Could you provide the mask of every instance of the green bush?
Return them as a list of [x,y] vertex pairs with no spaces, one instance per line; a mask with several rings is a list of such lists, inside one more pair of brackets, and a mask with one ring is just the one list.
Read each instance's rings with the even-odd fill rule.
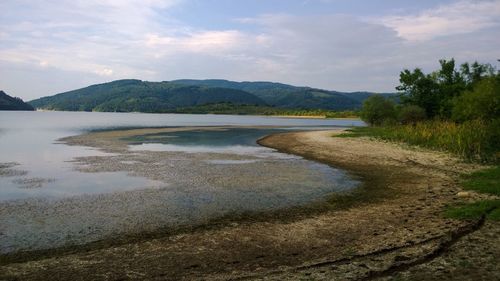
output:
[[402,141],[415,145],[449,151],[466,159],[474,161],[491,161],[496,162],[498,157],[498,141],[495,136],[497,133],[493,130],[494,122],[489,122],[477,119],[458,124],[454,122],[444,121],[430,121],[417,123],[413,126],[408,125],[392,127],[387,131],[385,138]]
[[454,59],[450,60],[440,60],[441,69],[428,74],[423,73],[420,69],[402,71],[400,75],[401,84],[397,88],[401,95],[400,100],[403,106],[399,110],[397,116],[394,103],[379,96],[372,96],[365,100],[360,116],[365,122],[376,126],[362,131],[356,128],[349,136],[368,135],[389,140],[405,142],[411,144],[450,152],[472,161],[489,162],[499,162],[500,158],[500,74],[490,64],[470,63],[461,64],[461,69],[457,71]]
[[384,123],[391,123],[397,119],[397,113],[394,102],[383,97],[384,96],[374,95],[365,100],[361,112],[361,116],[362,120],[372,125],[381,125]]
[[477,119],[491,120],[491,119],[500,117],[500,79],[497,77],[490,77],[482,80],[476,84],[472,90],[466,91],[453,99],[452,119],[462,122],[466,120]]
[[399,112],[399,120],[401,124],[414,124],[420,121],[422,121],[426,119],[426,113],[424,109],[416,105],[406,105],[401,108]]
[[361,128],[355,128],[346,136],[369,136],[392,141],[401,141],[413,145],[450,152],[470,161],[489,162],[499,162],[500,156],[500,119],[488,121],[478,119],[459,123],[448,121],[442,121],[436,120],[420,122],[412,125],[398,125],[381,127]]

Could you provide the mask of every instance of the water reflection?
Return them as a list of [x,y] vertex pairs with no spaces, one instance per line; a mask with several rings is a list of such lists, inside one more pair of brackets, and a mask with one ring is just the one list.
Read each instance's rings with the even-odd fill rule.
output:
[[6,175],[0,177],[0,201],[34,197],[57,198],[92,193],[103,193],[115,191],[123,191],[148,187],[160,187],[161,183],[142,178],[131,177],[124,173],[103,173],[95,174],[81,173],[74,170],[72,161],[73,157],[97,156],[106,156],[111,155],[94,149],[65,145],[54,141],[59,137],[65,136],[65,132],[49,130],[36,130],[22,129],[20,130],[10,130],[0,138],[0,145],[2,152],[0,163],[16,163],[13,167],[2,169]]
[[[95,156],[106,156],[103,152],[83,147],[73,147],[57,143],[57,139],[91,130],[101,130],[133,127],[188,126],[219,126],[223,125],[236,126],[268,125],[279,126],[296,126],[297,130],[305,127],[340,126],[360,126],[363,122],[352,120],[328,120],[298,119],[250,116],[203,115],[149,114],[65,112],[0,112],[0,163],[17,163],[16,169],[10,169],[11,177],[5,177],[0,171],[0,201],[32,197],[60,197],[99,192],[120,191],[159,185],[157,183],[124,174],[85,174],[74,171],[71,161],[76,157]],[[249,131],[209,133],[200,131],[180,133],[174,136],[168,135],[148,136],[149,140],[141,141],[141,145],[130,147],[133,150],[181,151],[195,153],[209,152],[266,155],[269,151],[256,147],[254,141],[259,137],[269,133],[269,130],[247,130]],[[38,184],[41,188],[23,188],[29,182]]]
[[[352,189],[357,183],[344,173],[328,166],[258,146],[255,140],[269,133],[311,127],[363,125],[359,121],[339,120],[286,119],[248,116],[235,116],[87,113],[51,112],[0,112],[0,253],[49,248],[72,244],[81,244],[121,234],[155,230],[159,228],[201,224],[218,217],[246,212],[271,210],[300,205],[325,198],[329,193]],[[238,126],[267,125],[296,127],[283,129],[248,129],[233,128],[213,130],[200,130],[138,136],[131,139],[129,149],[134,153],[110,154],[94,149],[57,143],[57,139],[91,130],[102,130],[131,127],[178,126],[220,126],[224,125]]]

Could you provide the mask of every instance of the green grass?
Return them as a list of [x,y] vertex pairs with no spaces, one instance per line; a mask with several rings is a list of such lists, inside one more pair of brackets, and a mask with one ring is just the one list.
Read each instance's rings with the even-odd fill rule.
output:
[[367,137],[365,136],[371,137],[375,137],[378,135],[376,131],[380,130],[382,128],[368,127],[353,127],[355,128],[348,129],[343,133],[342,134],[334,135],[334,137],[346,138],[353,137]]
[[[451,218],[468,219],[476,219],[485,216],[489,219],[500,221],[500,200],[484,200],[477,202],[450,207],[446,212],[446,215]],[[465,190],[471,190],[482,193],[500,196],[500,166],[496,166],[496,167],[475,172],[464,177],[462,184]]]
[[478,219],[485,215],[489,219],[500,220],[500,200],[484,200],[468,204],[463,204],[451,207],[446,210],[445,215],[450,218],[463,219]]
[[422,147],[449,152],[470,161],[479,162],[498,162],[500,154],[499,130],[498,126],[499,122],[488,122],[480,120],[473,120],[462,123],[456,123],[448,121],[441,121],[433,120],[418,123],[413,125],[395,125],[376,127],[355,128],[339,137],[354,137],[367,136],[392,141],[402,142]]
[[488,218],[493,220],[500,221],[500,208],[496,208],[495,210],[491,211],[489,215],[488,214]]
[[500,196],[500,166],[497,167],[476,172],[469,175],[465,176],[465,180],[463,184],[464,189],[469,190]]

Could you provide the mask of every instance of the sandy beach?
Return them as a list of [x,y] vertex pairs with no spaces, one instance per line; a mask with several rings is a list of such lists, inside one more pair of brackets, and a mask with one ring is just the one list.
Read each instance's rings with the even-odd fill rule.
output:
[[[469,280],[473,279],[494,280],[500,266],[487,259],[500,256],[500,246],[494,244],[466,243],[464,239],[479,241],[500,233],[498,225],[482,221],[461,221],[444,218],[443,212],[446,206],[460,201],[472,201],[485,196],[473,193],[465,199],[456,194],[461,191],[458,181],[460,174],[477,170],[482,166],[465,163],[447,154],[422,150],[364,138],[341,138],[331,137],[339,131],[314,131],[277,134],[259,140],[259,144],[343,169],[363,183],[352,193],[333,196],[322,206],[307,207],[273,213],[244,217],[230,217],[198,227],[181,229],[177,231],[162,231],[126,238],[92,243],[84,246],[5,256],[0,258],[0,280],[45,280],[49,279],[100,280],[135,279],[162,280],[224,280],[247,279],[290,280],[352,280],[385,279],[396,274],[410,280]],[[85,145],[116,153],[123,153],[127,147],[117,139],[127,136],[162,131],[171,129],[144,129],[91,133],[62,140],[71,145]],[[468,258],[469,267],[459,262],[470,255],[477,258]],[[486,250],[492,255],[481,255]]]

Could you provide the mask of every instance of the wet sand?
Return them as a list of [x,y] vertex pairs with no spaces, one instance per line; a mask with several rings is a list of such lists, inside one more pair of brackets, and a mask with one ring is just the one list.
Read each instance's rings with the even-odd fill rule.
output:
[[[362,138],[332,138],[333,131],[318,131],[277,134],[261,139],[260,144],[342,168],[363,181],[363,185],[351,194],[335,196],[320,208],[292,210],[288,213],[264,214],[217,222],[191,229],[184,229],[176,233],[157,233],[119,242],[107,241],[87,246],[42,253],[4,257],[0,261],[0,279],[44,280],[49,279],[102,280],[131,279],[166,280],[198,280],[255,279],[286,280],[308,279],[319,280],[354,280],[380,278],[414,266],[424,266],[454,245],[459,245],[460,237],[475,235],[482,225],[483,221],[460,221],[443,218],[442,212],[445,206],[461,200],[474,200],[482,197],[474,192],[470,198],[463,199],[456,196],[459,191],[458,178],[460,174],[481,168],[477,165],[466,164],[448,155]],[[103,132],[101,136],[83,136],[74,140],[74,144],[98,147],[118,153],[122,147],[116,143],[116,135],[123,136],[131,133],[117,131],[111,136]],[[482,277],[495,277],[498,271],[484,271]]]

